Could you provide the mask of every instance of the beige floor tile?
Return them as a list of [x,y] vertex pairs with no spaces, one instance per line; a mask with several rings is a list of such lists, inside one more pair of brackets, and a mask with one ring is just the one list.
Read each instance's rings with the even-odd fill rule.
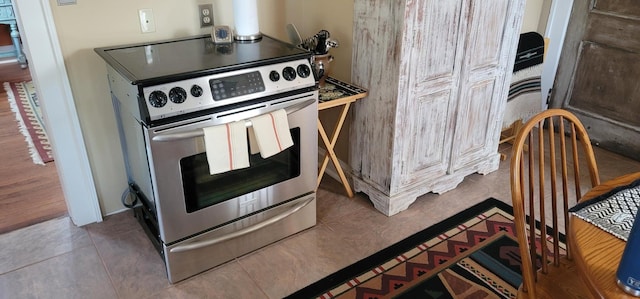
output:
[[180,299],[194,299],[209,298],[213,299],[232,298],[267,298],[267,296],[250,277],[246,271],[234,260],[199,275],[173,285],[165,289],[146,298],[159,299],[163,298]]
[[598,165],[600,177],[602,182],[606,181],[625,174],[640,171],[640,161],[635,161],[625,157],[602,149],[598,147],[594,147],[594,153]]
[[317,221],[323,223],[342,218],[347,214],[360,209],[367,209],[373,206],[370,201],[361,195],[349,199],[343,189],[337,189],[336,184],[341,188],[338,182],[330,178],[327,178],[322,181],[321,187],[317,191]]
[[357,249],[344,242],[340,236],[323,224],[318,224],[317,226],[299,233],[255,252],[239,258],[238,262],[252,278],[264,291],[270,298],[280,298],[287,295],[336,271],[358,260],[353,258],[359,256]]
[[76,249],[66,253],[0,276],[0,298],[105,298],[110,299],[118,297],[111,284],[108,276],[94,247],[89,246]]
[[133,230],[128,234],[123,234],[116,237],[107,238],[95,243],[97,249],[109,274],[114,287],[120,298],[140,298],[168,287],[170,285],[168,281],[164,264],[162,259],[142,230]]
[[87,225],[86,228],[94,242],[98,243],[99,242],[127,235],[134,233],[139,234],[144,232],[134,216],[132,210],[128,210],[123,212],[105,217],[102,222]]
[[6,273],[13,270],[29,265],[40,262],[55,256],[69,252],[75,249],[93,245],[86,230],[87,229],[75,227],[68,217],[62,217],[27,227],[0,235],[0,274]]

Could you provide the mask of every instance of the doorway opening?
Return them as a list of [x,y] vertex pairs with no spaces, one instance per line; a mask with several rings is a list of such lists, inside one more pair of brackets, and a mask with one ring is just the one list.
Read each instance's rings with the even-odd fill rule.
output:
[[[31,157],[28,144],[21,133],[15,112],[10,107],[8,95],[4,88],[0,88],[0,144],[2,144],[3,152],[0,156],[0,175],[3,179],[0,183],[0,234],[5,233],[34,224],[55,218],[68,215],[67,208],[56,168],[55,161],[40,165],[35,164]],[[22,68],[15,57],[0,58],[0,83],[9,82],[20,82],[31,81],[31,75],[28,68]],[[11,47],[11,36],[4,36],[10,33],[0,26],[0,47]]]

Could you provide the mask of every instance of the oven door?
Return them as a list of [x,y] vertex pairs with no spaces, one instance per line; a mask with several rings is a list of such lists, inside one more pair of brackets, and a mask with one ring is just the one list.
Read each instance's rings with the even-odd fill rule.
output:
[[[249,216],[305,195],[315,192],[317,173],[317,91],[313,91],[241,107],[236,106],[230,110],[203,117],[194,118],[146,130],[148,148],[153,186],[155,193],[160,237],[164,244],[168,244],[207,231],[243,217]],[[294,145],[275,155],[265,159],[258,154],[250,155],[250,167],[213,175],[210,175],[204,147],[203,128],[249,118],[274,111],[285,108]]]

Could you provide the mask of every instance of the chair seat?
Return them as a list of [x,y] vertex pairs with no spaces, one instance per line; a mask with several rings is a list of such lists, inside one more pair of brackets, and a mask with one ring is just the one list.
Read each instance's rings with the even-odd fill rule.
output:
[[[564,257],[560,259],[560,266],[549,265],[547,274],[538,273],[538,280],[536,284],[536,299],[541,298],[590,298],[587,287],[580,277],[577,272],[578,270],[574,262],[570,261]],[[523,285],[520,285],[518,291],[517,298],[530,298],[527,293],[523,292]]]

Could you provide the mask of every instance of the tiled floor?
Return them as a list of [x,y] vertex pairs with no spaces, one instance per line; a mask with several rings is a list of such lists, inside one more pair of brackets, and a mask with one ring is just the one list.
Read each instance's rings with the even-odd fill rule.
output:
[[[503,161],[498,171],[487,175],[470,175],[455,189],[442,195],[428,194],[420,198],[407,210],[391,217],[387,217],[376,211],[364,196],[359,193],[353,200],[344,196],[340,185],[331,179],[326,179],[318,191],[318,224],[314,227],[174,285],[168,283],[161,259],[129,211],[106,218],[104,222],[80,228],[73,226],[67,218],[60,218],[8,233],[0,236],[0,298],[281,298],[341,268],[346,266],[489,197],[510,202],[508,161]],[[640,163],[596,148],[596,155],[602,181],[627,173],[640,171]]]

